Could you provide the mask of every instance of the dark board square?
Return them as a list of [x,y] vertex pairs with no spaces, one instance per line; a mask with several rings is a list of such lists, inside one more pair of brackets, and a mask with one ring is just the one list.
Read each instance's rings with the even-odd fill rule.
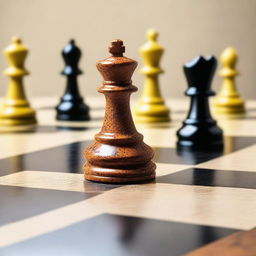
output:
[[[59,146],[34,152],[1,159],[0,160],[0,176],[6,175],[14,172],[26,170],[74,173],[83,173],[83,166],[86,160],[83,155],[83,152],[87,146],[92,142],[90,141],[82,141]],[[174,148],[167,148],[155,147],[154,150],[155,154],[154,161],[160,163],[181,164],[196,165],[223,155],[223,151],[217,152],[200,152],[183,150],[185,151],[178,151]],[[225,154],[238,150],[256,143],[256,137],[226,137],[225,142],[226,147]]]
[[93,192],[89,193],[79,192],[63,191],[43,189],[27,188],[23,187],[11,186],[0,185],[0,205],[1,209],[0,214],[0,225],[9,223],[27,218],[51,210],[84,200],[96,195],[98,194]]
[[238,171],[230,171],[199,168],[190,168],[171,174],[163,176],[157,178],[157,183],[177,184],[190,185],[211,186],[228,187],[243,188],[252,189],[256,189],[256,172]]
[[218,152],[210,152],[190,151],[186,150],[182,151],[178,151],[174,148],[164,148],[156,147],[154,148],[153,148],[155,153],[154,160],[154,161],[158,163],[179,164],[194,165],[205,162],[206,161],[211,160],[224,154],[223,153],[222,151]]
[[57,172],[78,173],[83,173],[83,166],[86,160],[83,155],[84,150],[92,141],[85,141],[83,142],[78,142],[59,146],[30,153],[15,156],[3,159],[0,160],[0,176],[6,175],[14,172],[26,170],[43,171]]
[[86,255],[91,256],[171,256],[181,255],[209,243],[238,231],[233,229],[224,228],[189,224],[148,219],[115,215],[104,214],[50,233],[1,249],[4,256],[9,256],[13,255],[26,256],[40,256],[44,255],[51,256],[59,255],[66,256],[82,256]]
[[155,156],[153,161],[160,163],[181,164],[194,165],[202,163],[213,159],[221,156],[225,154],[228,154],[252,145],[256,144],[256,137],[249,137],[243,136],[245,137],[226,136],[224,140],[225,150],[213,151],[205,151],[187,150],[185,147],[183,150],[174,148],[170,148],[154,147]]

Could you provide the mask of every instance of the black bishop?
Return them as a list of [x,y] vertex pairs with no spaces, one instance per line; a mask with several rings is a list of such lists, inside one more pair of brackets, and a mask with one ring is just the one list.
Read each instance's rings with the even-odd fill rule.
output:
[[65,68],[61,73],[67,77],[67,83],[65,92],[59,103],[57,107],[56,106],[57,114],[56,119],[66,121],[83,121],[90,120],[89,107],[85,104],[81,95],[79,91],[77,79],[78,75],[84,73],[79,69],[78,64],[81,56],[81,52],[79,48],[75,44],[75,40],[71,40],[66,46],[62,52],[62,55],[65,62]]

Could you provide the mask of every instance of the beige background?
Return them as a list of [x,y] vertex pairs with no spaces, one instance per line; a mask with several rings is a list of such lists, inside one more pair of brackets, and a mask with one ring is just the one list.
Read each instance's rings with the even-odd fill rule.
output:
[[[59,74],[63,67],[63,62],[60,56],[60,51],[71,37],[76,39],[83,52],[83,57],[79,66],[86,72],[80,78],[80,87],[84,96],[96,94],[96,89],[100,84],[102,80],[95,67],[95,62],[108,56],[107,48],[109,43],[112,39],[119,38],[124,40],[126,47],[126,56],[136,59],[142,65],[138,52],[138,47],[145,42],[145,31],[152,26],[160,32],[159,42],[165,47],[166,51],[161,64],[165,71],[160,80],[163,93],[165,97],[183,97],[183,93],[186,87],[186,83],[182,71],[182,64],[199,54],[206,55],[213,54],[218,57],[223,49],[227,46],[232,46],[236,48],[240,57],[238,68],[242,75],[237,80],[239,89],[242,95],[247,98],[256,98],[256,28],[256,0],[159,0],[155,1],[149,0],[90,0],[0,0],[0,49],[5,48],[13,35],[22,36],[25,45],[31,50],[26,65],[31,74],[25,81],[28,97],[46,95],[62,96],[66,79]],[[136,69],[133,79],[134,83],[141,90],[143,83],[143,78]],[[2,96],[5,92],[8,82],[7,78],[0,76],[0,92]],[[4,69],[7,64],[5,58],[0,54],[0,70]],[[213,88],[218,89],[222,80],[219,77],[215,76]]]

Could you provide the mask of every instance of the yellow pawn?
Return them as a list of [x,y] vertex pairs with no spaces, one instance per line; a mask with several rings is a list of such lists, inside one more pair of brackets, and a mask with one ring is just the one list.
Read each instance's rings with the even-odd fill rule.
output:
[[4,53],[7,58],[9,65],[9,67],[4,71],[4,75],[10,77],[10,81],[8,90],[6,96],[0,109],[0,126],[15,126],[35,124],[36,122],[35,111],[30,107],[29,103],[26,98],[25,93],[23,86],[23,76],[28,75],[28,71],[24,67],[24,62],[28,52],[27,48],[22,44],[21,39],[17,38],[13,38],[11,43],[4,51]]
[[164,49],[156,42],[158,34],[154,29],[149,29],[147,33],[148,42],[143,45],[140,49],[140,53],[144,61],[145,65],[141,70],[140,73],[146,76],[142,95],[136,107],[134,112],[135,116],[135,121],[139,123],[145,123],[166,122],[170,121],[170,116],[169,118],[170,111],[166,105],[165,106],[164,100],[161,95],[158,80],[158,75],[163,72],[159,65],[160,59],[163,53]]
[[243,100],[238,93],[235,82],[235,77],[239,74],[235,67],[238,57],[236,52],[234,48],[229,47],[224,50],[222,54],[220,59],[223,65],[223,67],[220,72],[220,76],[225,77],[220,91],[216,97],[214,101],[214,112],[217,114],[241,114],[245,112],[245,104]]

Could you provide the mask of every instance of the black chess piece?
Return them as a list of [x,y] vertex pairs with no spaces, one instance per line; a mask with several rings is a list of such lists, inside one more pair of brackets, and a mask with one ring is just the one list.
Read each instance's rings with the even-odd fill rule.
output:
[[200,150],[217,150],[223,148],[223,131],[217,126],[217,122],[213,119],[210,113],[208,97],[216,94],[210,89],[212,79],[216,69],[217,61],[213,55],[206,58],[199,56],[184,65],[184,71],[188,84],[188,88],[184,94],[191,97],[190,109],[188,115],[181,128],[177,132],[178,139],[177,146],[178,149],[185,148]]
[[62,52],[63,57],[65,62],[65,67],[62,73],[64,75],[67,77],[67,84],[65,92],[61,99],[59,104],[56,108],[57,112],[57,120],[70,121],[83,121],[90,120],[89,107],[85,104],[81,95],[78,87],[77,76],[83,73],[78,67],[78,63],[81,56],[81,52],[79,48],[75,44],[75,40],[71,40],[66,46]]

